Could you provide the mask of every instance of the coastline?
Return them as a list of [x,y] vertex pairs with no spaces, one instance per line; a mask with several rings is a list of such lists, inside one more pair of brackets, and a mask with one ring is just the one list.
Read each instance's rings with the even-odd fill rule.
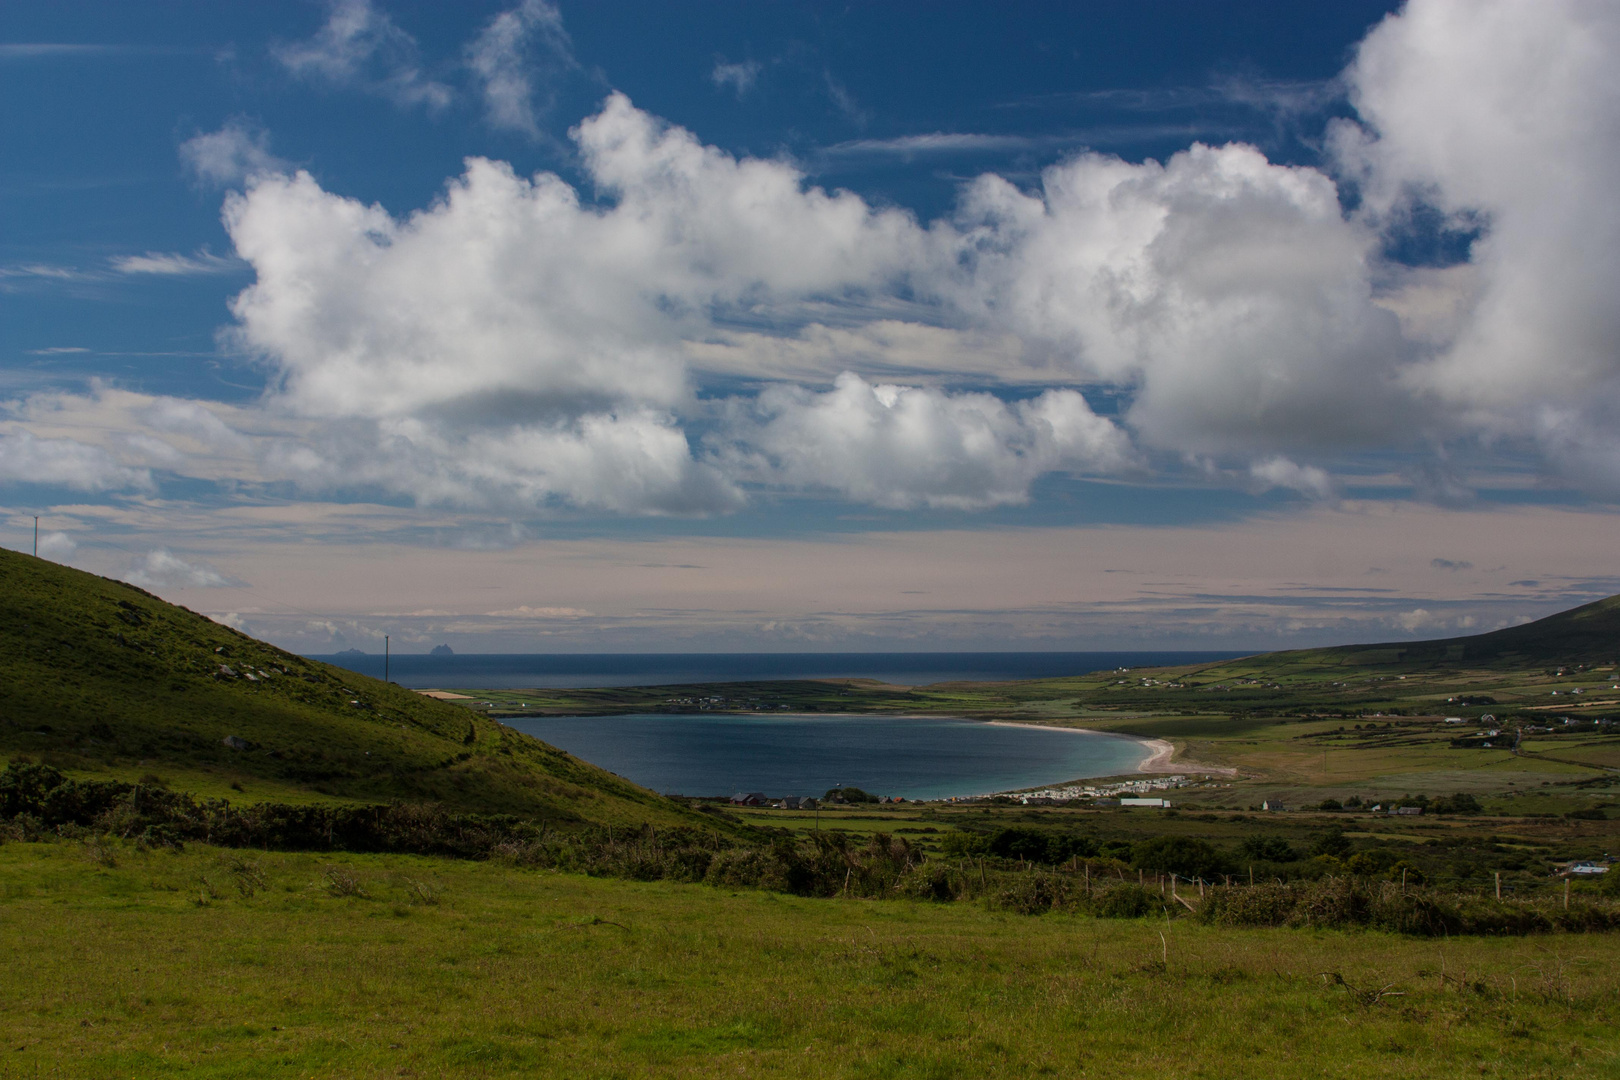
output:
[[1139,763],[1135,771],[1144,774],[1163,774],[1184,773],[1223,776],[1237,776],[1237,769],[1228,767],[1205,765],[1193,762],[1171,763],[1176,751],[1174,744],[1167,740],[1092,729],[1016,721],[994,720],[985,722],[995,725],[1034,727],[1080,734],[1127,739],[1141,743],[1150,750],[1149,756]]
[[1141,773],[1168,773],[1178,770],[1170,765],[1175,752],[1174,744],[1166,740],[1158,739],[1145,739],[1145,744],[1151,751],[1150,756],[1139,763],[1137,771]]
[[1182,771],[1206,771],[1199,767],[1170,766],[1175,752],[1174,744],[1166,740],[1091,729],[1016,721],[992,720],[985,722],[993,726],[1029,727],[1087,735],[1129,740],[1140,743],[1149,751],[1149,755],[1138,763],[1135,771],[1139,773],[1168,773]]

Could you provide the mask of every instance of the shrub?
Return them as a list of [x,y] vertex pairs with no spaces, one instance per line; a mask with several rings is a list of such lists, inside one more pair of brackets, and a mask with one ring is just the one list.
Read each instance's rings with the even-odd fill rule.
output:
[[1071,877],[1045,872],[1010,874],[990,898],[993,906],[1023,914],[1034,914],[1073,907],[1075,884]]
[[1345,836],[1342,828],[1335,825],[1316,839],[1312,846],[1310,854],[1314,856],[1329,856],[1341,859],[1349,855],[1352,847],[1350,842]]
[[1356,853],[1344,861],[1344,868],[1350,873],[1362,876],[1382,876],[1401,861],[1396,852],[1386,848],[1374,848]]
[[1267,927],[1283,926],[1289,919],[1295,906],[1297,888],[1277,883],[1263,883],[1252,887],[1218,887],[1210,890],[1196,915],[1199,921],[1209,924],[1227,926]]
[[1000,830],[988,839],[984,847],[985,852],[1004,858],[1056,865],[1067,861],[1073,857],[1090,857],[1097,854],[1097,845],[1087,837],[1027,828],[1009,827]]
[[368,898],[369,895],[360,879],[350,870],[341,866],[328,866],[323,873],[324,888],[334,897]]
[[990,839],[982,834],[964,831],[947,832],[941,839],[939,845],[941,853],[947,857],[956,858],[986,854],[990,851]]
[[1475,797],[1465,793],[1456,793],[1448,797],[1442,797],[1432,801],[1427,808],[1429,812],[1437,813],[1476,814],[1481,813],[1483,809]]
[[1157,895],[1134,883],[1119,883],[1103,887],[1092,895],[1090,906],[1095,915],[1106,918],[1137,918],[1164,912],[1163,900]]
[[1284,838],[1275,836],[1255,836],[1246,838],[1239,844],[1238,853],[1243,857],[1257,861],[1277,863],[1286,863],[1296,861],[1300,855]]
[[1160,872],[1171,872],[1185,877],[1215,878],[1231,869],[1223,853],[1207,842],[1193,838],[1181,837],[1157,837],[1138,842],[1131,847],[1131,864],[1136,868]]

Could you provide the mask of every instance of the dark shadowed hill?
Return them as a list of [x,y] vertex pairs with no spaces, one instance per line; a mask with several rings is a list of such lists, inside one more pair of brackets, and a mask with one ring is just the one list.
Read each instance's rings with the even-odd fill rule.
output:
[[333,796],[365,801],[432,800],[468,811],[603,822],[706,823],[712,820],[539,741],[464,710],[355,673],[289,654],[129,585],[0,548],[0,757],[33,756],[68,769],[154,772],[177,787],[228,790],[232,782],[261,797]]
[[1393,642],[1280,652],[1244,661],[1249,667],[1260,661],[1299,668],[1345,666],[1354,667],[1381,666],[1513,669],[1586,664],[1610,665],[1620,658],[1620,596],[1614,596],[1522,625],[1476,635],[1415,642]]

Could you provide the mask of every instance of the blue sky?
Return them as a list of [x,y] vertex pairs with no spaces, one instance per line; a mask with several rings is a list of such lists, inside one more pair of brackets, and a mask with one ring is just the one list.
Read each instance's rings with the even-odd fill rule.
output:
[[0,439],[0,543],[28,550],[39,514],[45,555],[120,577],[298,650],[447,641],[463,651],[1171,647],[1252,648],[1485,630],[1615,592],[1620,231],[1611,197],[1620,83],[1608,62],[1620,25],[1606,5],[1579,2],[932,4],[344,3],[8,5],[0,23]]

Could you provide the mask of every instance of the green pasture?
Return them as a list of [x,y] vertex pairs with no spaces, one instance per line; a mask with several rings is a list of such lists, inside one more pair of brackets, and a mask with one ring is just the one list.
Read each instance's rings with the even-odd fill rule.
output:
[[994,913],[972,904],[816,900],[701,886],[613,881],[417,857],[228,852],[196,845],[179,854],[97,842],[9,843],[0,848],[0,1026],[6,1037],[0,1077],[570,1076],[1019,1077],[1035,1076],[1502,1077],[1615,1075],[1620,1004],[1620,938],[1610,935],[1418,941],[1372,932],[1211,929],[1184,919],[1107,920]]

